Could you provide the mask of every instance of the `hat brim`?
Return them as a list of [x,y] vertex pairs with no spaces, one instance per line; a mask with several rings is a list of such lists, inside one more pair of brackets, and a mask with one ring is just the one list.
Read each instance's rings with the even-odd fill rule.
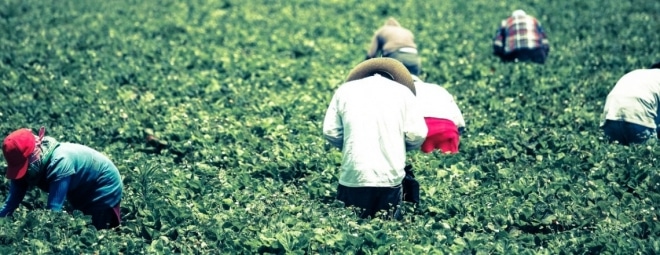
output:
[[350,72],[347,78],[346,82],[360,79],[371,76],[375,74],[379,74],[405,86],[410,89],[413,94],[416,94],[414,83],[411,73],[407,69],[400,61],[392,58],[380,57],[382,58],[373,58],[362,62],[353,68]]
[[6,178],[14,180],[23,178],[25,176],[29,164],[28,159],[26,159],[23,164],[16,166],[17,165],[7,167]]

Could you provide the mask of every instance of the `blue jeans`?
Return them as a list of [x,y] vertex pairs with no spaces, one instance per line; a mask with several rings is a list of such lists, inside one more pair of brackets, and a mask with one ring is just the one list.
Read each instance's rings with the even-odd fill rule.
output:
[[633,143],[644,143],[652,138],[657,138],[656,131],[655,129],[636,124],[623,121],[606,120],[606,121],[602,128],[606,136],[609,140],[611,142],[617,141],[621,144],[626,145]]
[[337,191],[337,199],[343,202],[346,207],[353,206],[357,209],[356,213],[362,218],[375,217],[376,213],[380,211],[386,211],[387,215],[386,218],[402,219],[402,215],[399,206],[402,200],[402,186],[398,185],[393,187],[349,187],[339,184]]
[[97,230],[114,228],[120,225],[121,223],[120,209],[120,205],[118,204],[111,208],[106,208],[86,211],[82,213],[87,215],[91,215],[92,219],[92,223],[96,228]]

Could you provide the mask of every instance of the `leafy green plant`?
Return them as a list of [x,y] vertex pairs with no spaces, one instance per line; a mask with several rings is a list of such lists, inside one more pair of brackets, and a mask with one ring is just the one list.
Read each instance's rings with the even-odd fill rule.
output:
[[[626,147],[605,142],[598,127],[605,96],[623,73],[658,61],[652,49],[660,48],[657,31],[659,1],[564,1],[560,3],[533,1],[305,1],[224,0],[220,1],[129,1],[66,0],[57,2],[8,0],[0,4],[0,132],[7,134],[16,128],[46,126],[49,134],[63,141],[77,142],[97,148],[115,161],[123,177],[122,226],[114,230],[95,230],[81,212],[53,213],[45,210],[46,193],[32,189],[14,215],[0,220],[0,254],[225,254],[653,254],[660,252],[658,213],[660,182],[657,142]],[[321,134],[324,113],[332,94],[351,68],[362,60],[372,34],[389,15],[414,31],[422,57],[423,79],[444,86],[454,95],[467,121],[467,132],[462,136],[459,155],[411,152],[407,155],[421,185],[422,202],[416,206],[405,204],[403,221],[362,220],[334,199],[342,153],[326,144]],[[524,63],[506,64],[492,56],[490,41],[499,21],[519,7],[538,17],[550,35],[551,53],[546,65]],[[0,197],[7,197],[8,181],[0,182]]]

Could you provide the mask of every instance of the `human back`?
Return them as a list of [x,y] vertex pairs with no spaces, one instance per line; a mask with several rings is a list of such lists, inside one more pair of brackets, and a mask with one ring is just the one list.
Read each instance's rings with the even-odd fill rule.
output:
[[384,56],[386,56],[398,50],[398,49],[406,47],[417,48],[417,46],[414,40],[414,35],[410,30],[403,27],[397,26],[382,26],[376,33],[378,40],[382,42],[381,50],[382,50]]
[[342,163],[337,189],[337,199],[343,202],[345,207],[353,207],[361,218],[375,217],[377,212],[386,212],[382,215],[386,218],[402,219],[400,205],[403,195],[402,183],[406,173],[405,168],[406,151],[418,149],[423,142],[428,131],[421,113],[416,103],[414,83],[410,73],[402,63],[392,58],[368,59],[354,67],[349,74],[345,82],[336,89],[326,111],[323,123],[323,135],[328,142],[342,151]]
[[400,25],[398,21],[392,17],[390,17],[385,21],[384,25],[377,30],[372,37],[370,46],[366,54],[366,59],[374,58],[379,56],[393,58],[399,61],[414,75],[419,75],[421,71],[421,59],[418,53],[417,45],[412,31]]
[[465,122],[460,109],[456,103],[452,94],[448,92],[445,88],[439,85],[425,82],[419,80],[415,80],[415,87],[417,91],[416,97],[422,110],[422,114],[426,117],[441,118],[451,120],[458,127],[465,127]]
[[339,101],[339,111],[343,112],[342,119],[345,134],[344,149],[344,156],[342,160],[342,173],[340,177],[340,183],[349,187],[358,186],[392,186],[400,183],[405,173],[403,169],[405,165],[405,126],[409,116],[408,112],[414,103],[415,97],[407,87],[379,75],[375,75],[346,83],[337,90],[337,94],[343,99]]
[[[73,207],[82,211],[97,207],[112,207],[119,203],[122,193],[122,182],[117,168],[107,156],[87,146],[73,143],[62,142],[53,152],[50,162],[46,169],[46,176],[47,184],[69,176],[71,177],[67,194],[67,198]],[[47,187],[40,186],[41,189],[46,191]]]
[[545,39],[537,32],[538,26],[538,21],[533,17],[529,15],[518,15],[509,17],[502,22],[502,26],[506,28],[507,34],[505,46],[505,52],[511,52],[518,49],[533,49],[543,46],[542,40]]
[[618,120],[636,124],[655,129],[658,116],[658,108],[660,101],[660,69],[636,69],[622,76],[608,95],[606,101],[604,109],[604,120]]
[[527,14],[522,10],[516,10],[508,17],[501,21],[493,41],[493,53],[505,62],[529,61],[541,64],[545,63],[549,53],[550,47],[548,39],[544,29],[536,18]]

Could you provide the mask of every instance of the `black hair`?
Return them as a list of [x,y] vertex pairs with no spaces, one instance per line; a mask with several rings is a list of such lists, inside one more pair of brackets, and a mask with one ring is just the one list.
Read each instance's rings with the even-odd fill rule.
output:
[[660,62],[657,62],[653,64],[650,66],[650,69],[660,69]]

